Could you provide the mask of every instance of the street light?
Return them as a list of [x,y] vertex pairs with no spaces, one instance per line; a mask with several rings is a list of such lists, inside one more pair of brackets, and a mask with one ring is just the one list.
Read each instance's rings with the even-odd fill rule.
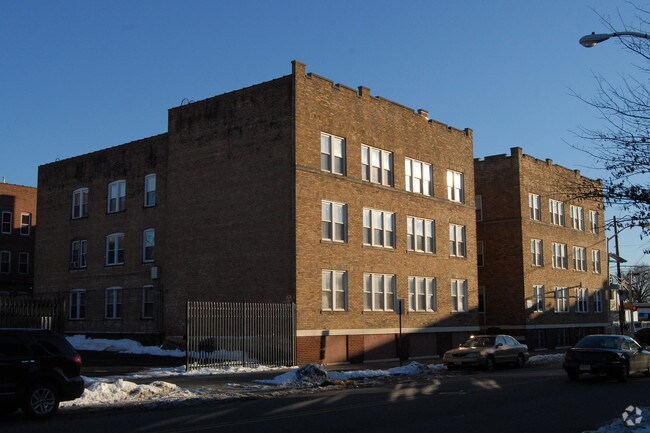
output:
[[601,42],[604,42],[612,37],[616,37],[627,36],[640,38],[645,39],[650,39],[649,35],[645,33],[635,32],[617,32],[606,34],[597,34],[593,31],[590,35],[586,35],[580,38],[579,43],[586,48],[590,48]]

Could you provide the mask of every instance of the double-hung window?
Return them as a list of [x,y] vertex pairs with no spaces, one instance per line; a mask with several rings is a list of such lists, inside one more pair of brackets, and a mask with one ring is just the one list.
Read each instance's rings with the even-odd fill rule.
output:
[[11,252],[9,251],[0,251],[0,273],[10,273],[11,269]]
[[346,139],[323,133],[321,133],[321,170],[332,173],[342,175],[346,175],[346,166],[345,162],[346,156],[345,145],[345,140]]
[[29,236],[31,232],[32,217],[31,213],[21,213],[21,218],[20,235],[25,236]]
[[468,312],[467,295],[467,280],[455,279],[451,279],[451,292],[452,312]]
[[436,279],[431,277],[411,277],[408,277],[409,307],[409,311],[427,312],[434,312],[437,308]]
[[555,288],[555,313],[564,313],[569,311],[569,288]]
[[154,261],[155,234],[155,229],[147,229],[143,231],[143,240],[142,261],[146,263]]
[[345,204],[326,201],[322,201],[322,239],[335,242],[347,242],[347,205]]
[[435,222],[431,220],[412,217],[407,217],[407,248],[409,251],[413,251],[429,253],[435,253]]
[[70,320],[82,320],[86,318],[86,291],[82,289],[75,289],[70,291],[69,296],[69,316],[68,316]]
[[108,189],[108,194],[107,213],[113,213],[123,211],[125,210],[126,186],[126,180],[119,180],[109,184]]
[[566,244],[558,243],[553,242],[552,245],[552,250],[553,268],[560,269],[568,269],[568,250]]
[[541,219],[541,197],[537,194],[529,193],[529,203],[530,219],[538,221],[542,220]]
[[73,269],[86,268],[87,264],[86,260],[87,250],[87,240],[75,240],[71,242],[71,247],[70,268]]
[[480,223],[483,219],[483,210],[482,195],[476,195],[475,197],[475,201],[476,221]]
[[424,195],[431,196],[433,195],[433,170],[431,164],[409,158],[405,158],[405,186],[407,191]]
[[450,255],[454,257],[466,257],[466,231],[465,226],[458,225],[454,224],[450,224],[449,227],[450,251]]
[[601,265],[600,250],[592,250],[592,255],[591,253],[592,259],[592,272],[595,273],[601,273]]
[[0,224],[0,233],[5,234],[12,234],[13,216],[12,212],[10,211],[3,211],[2,214]]
[[20,252],[19,255],[18,266],[18,270],[19,274],[28,274],[29,272],[29,253],[25,252]]
[[531,243],[532,265],[535,266],[544,266],[543,255],[543,241],[539,239],[531,239]]
[[599,216],[598,212],[591,210],[590,209],[589,214],[590,232],[594,234],[598,234],[599,232]]
[[152,207],[156,205],[156,174],[150,174],[144,177],[144,207]]
[[587,271],[586,248],[574,246],[573,249],[573,258],[574,270],[583,272]]
[[603,309],[603,301],[602,290],[595,290],[593,295],[594,297],[594,312],[597,313],[602,313]]
[[534,303],[533,307],[535,312],[543,312],[545,309],[545,289],[543,285],[534,285],[533,288],[533,293]]
[[368,245],[389,248],[395,248],[395,217],[394,213],[385,211],[370,209],[363,209],[363,244]]
[[571,205],[570,208],[570,216],[571,220],[572,228],[576,230],[584,231],[584,210],[582,207]]
[[369,311],[394,311],[396,286],[396,279],[395,275],[367,273],[364,276],[363,290],[364,294],[364,310]]
[[113,233],[115,234],[108,235],[106,241],[106,266],[119,265],[124,264],[124,233]]
[[462,203],[464,202],[464,173],[448,170],[447,173],[447,185],[448,199],[451,201]]
[[588,288],[576,288],[576,312],[581,313],[588,313]]
[[346,271],[334,270],[322,270],[322,310],[331,311],[343,311],[347,310],[347,302],[348,280]]
[[550,220],[551,224],[556,225],[564,226],[565,224],[564,203],[556,200],[551,199],[549,200]]
[[392,152],[378,149],[368,146],[362,144],[361,149],[362,179],[369,182],[389,186],[393,186],[393,156]]
[[86,217],[88,216],[88,188],[80,188],[72,192],[72,218],[75,219]]
[[484,253],[484,245],[483,241],[477,241],[477,266],[479,267],[483,267],[485,258]]
[[105,319],[122,319],[122,287],[112,287],[105,290]]
[[155,306],[155,294],[153,286],[147,285],[142,287],[142,310],[141,314],[143,319],[150,319],[154,318]]

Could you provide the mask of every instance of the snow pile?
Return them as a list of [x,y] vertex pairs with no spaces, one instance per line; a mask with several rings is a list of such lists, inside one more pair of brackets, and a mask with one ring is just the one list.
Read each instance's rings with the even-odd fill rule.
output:
[[97,351],[109,351],[123,353],[160,356],[185,357],[185,352],[180,350],[165,350],[159,347],[151,346],[144,346],[139,342],[128,339],[96,339],[86,338],[83,334],[66,337],[68,341],[76,350]]
[[615,420],[608,425],[600,427],[600,428],[594,432],[601,433],[626,433],[630,432],[639,433],[650,433],[650,407],[641,407],[641,418],[638,424],[636,423],[636,419],[631,417],[627,420],[632,424],[627,424],[623,417]]
[[221,368],[209,367],[205,367],[193,369],[186,371],[185,366],[182,365],[177,367],[159,368],[152,368],[135,373],[130,373],[124,377],[135,379],[140,379],[160,377],[191,376],[223,375],[228,374],[253,373],[286,369],[283,367],[276,367],[262,366],[252,367],[230,366]]
[[564,353],[560,353],[558,354],[538,355],[534,355],[529,358],[528,363],[531,364],[544,364],[549,363],[562,362],[564,358]]

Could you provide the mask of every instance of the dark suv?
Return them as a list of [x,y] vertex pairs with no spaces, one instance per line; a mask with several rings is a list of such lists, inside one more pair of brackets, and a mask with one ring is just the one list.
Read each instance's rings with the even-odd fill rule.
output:
[[76,399],[84,392],[84,382],[80,375],[81,367],[81,359],[79,355],[63,336],[50,331],[30,329],[0,329],[0,412],[13,413],[20,407],[29,418],[43,418],[53,415],[59,407],[59,402]]

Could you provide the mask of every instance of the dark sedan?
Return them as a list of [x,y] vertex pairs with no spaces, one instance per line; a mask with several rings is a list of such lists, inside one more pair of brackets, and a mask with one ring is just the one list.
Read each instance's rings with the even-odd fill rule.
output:
[[636,341],[645,346],[650,346],[650,327],[646,327],[640,329],[635,332],[634,336]]
[[650,352],[647,351],[632,338],[622,335],[590,335],[583,338],[573,347],[566,352],[564,359],[563,367],[571,381],[577,381],[581,374],[588,374],[613,377],[624,383],[630,374],[642,373],[650,377]]

